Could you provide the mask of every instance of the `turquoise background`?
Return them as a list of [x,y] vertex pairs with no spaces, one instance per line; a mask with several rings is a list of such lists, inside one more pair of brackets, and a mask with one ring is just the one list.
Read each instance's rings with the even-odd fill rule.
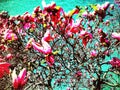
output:
[[[5,10],[5,11],[9,11],[10,15],[16,15],[25,13],[27,11],[31,13],[36,6],[41,6],[42,9],[41,1],[43,0],[0,0],[0,11]],[[90,4],[93,3],[102,3],[106,1],[110,1],[112,4],[114,0],[46,0],[47,5],[48,4],[52,1],[56,2],[56,4],[63,7],[63,8],[66,12],[72,9],[77,5],[81,6],[85,6]]]

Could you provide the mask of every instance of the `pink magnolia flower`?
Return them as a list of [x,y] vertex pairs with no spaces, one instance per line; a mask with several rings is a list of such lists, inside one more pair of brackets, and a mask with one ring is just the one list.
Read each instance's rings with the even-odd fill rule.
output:
[[79,35],[79,36],[82,40],[82,43],[85,48],[89,40],[91,40],[93,38],[92,34],[86,31],[82,30]]
[[42,45],[38,44],[40,43],[35,42],[33,38],[31,38],[28,42],[26,46],[26,49],[28,49],[32,47],[35,49],[33,50],[36,50],[40,52],[41,53],[45,54],[46,58],[45,56],[47,64],[51,67],[52,65],[53,67],[54,61],[54,55],[53,57],[51,46],[47,43],[49,42],[44,41],[48,39],[45,38],[48,38],[49,40],[48,36],[49,38],[49,35],[45,35],[42,39],[41,41]]
[[91,58],[92,57],[96,57],[97,56],[97,52],[94,50],[93,49],[90,53]]
[[[55,6],[55,7],[52,12],[52,15],[50,15],[51,17],[51,19],[53,23],[54,27],[56,27],[56,26],[60,20],[60,16],[62,12],[63,15],[64,13],[63,9],[59,6]],[[55,12],[54,13],[54,11],[55,11]]]
[[47,43],[49,42],[46,42],[42,37],[41,43],[42,41],[42,46],[39,44],[35,42],[32,42],[32,45],[34,49],[44,54],[48,54],[52,53],[52,51],[51,46]]
[[0,77],[1,79],[4,75],[9,74],[9,68],[10,64],[6,62],[0,62]]
[[64,18],[66,19],[62,22],[66,25],[68,24],[72,25],[74,21],[75,20],[71,17],[70,17],[68,13],[64,13]]
[[74,23],[73,21],[70,31],[72,33],[79,33],[77,32],[82,31],[83,28],[82,28],[81,24],[82,20],[78,20]]
[[54,63],[55,59],[54,61],[54,56],[52,55],[47,55],[46,57],[46,61],[49,66],[52,67]]
[[13,30],[7,30],[4,35],[4,39],[7,40],[14,41],[18,39],[17,35],[16,34],[11,31]]
[[15,68],[12,73],[12,79],[13,87],[15,90],[19,90],[22,89],[27,82],[27,72],[25,68],[23,68],[20,72],[18,76],[17,76]]
[[52,50],[50,46],[47,42],[42,39],[42,47],[40,44],[33,42],[32,43],[34,49],[46,55],[46,58],[45,56],[47,64],[51,67],[52,65],[53,67],[54,61],[54,56],[50,53],[52,53]]
[[43,13],[48,14],[50,16],[51,20],[51,25],[52,23],[55,28],[57,24],[60,20],[60,16],[62,12],[64,15],[64,13],[63,9],[59,6],[58,5],[57,7],[55,2],[50,3],[52,4],[47,4],[47,6],[45,0],[42,0],[42,4],[44,8]]
[[50,41],[54,39],[53,38],[50,34],[50,31],[48,29],[44,35],[43,40],[46,40],[44,41],[48,42]]
[[65,29],[65,34],[66,32],[68,36],[70,37],[74,36],[72,35],[80,32],[81,30],[82,32],[82,28],[83,29],[81,25],[82,19],[80,20],[76,20],[76,22],[73,21],[67,25]]
[[120,40],[120,33],[113,32],[112,34],[112,38],[117,39],[119,42]]
[[113,67],[120,68],[120,59],[116,57],[113,57],[112,60],[109,61],[109,62],[112,66]]

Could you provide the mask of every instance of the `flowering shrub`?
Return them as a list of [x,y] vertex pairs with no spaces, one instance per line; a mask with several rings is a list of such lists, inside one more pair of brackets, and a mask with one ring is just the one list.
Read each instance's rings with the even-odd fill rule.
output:
[[[10,88],[16,90],[39,90],[37,89],[46,90],[54,90],[54,88],[59,87],[65,85],[66,90],[79,90],[80,88],[87,89],[100,90],[105,88],[105,86],[116,87],[120,87],[120,82],[114,77],[120,77],[120,56],[111,58],[113,54],[119,55],[120,51],[120,24],[117,20],[116,11],[115,6],[107,2],[101,5],[97,4],[98,5],[91,5],[85,8],[76,6],[76,8],[67,13],[65,13],[62,7],[56,5],[56,3],[52,3],[47,5],[43,0],[42,4],[44,8],[43,11],[39,6],[35,8],[32,14],[29,14],[27,11],[25,14],[16,16],[11,16],[6,12],[1,12],[0,15],[0,66],[1,72],[0,74],[1,82],[5,82],[5,77],[8,81],[1,90]],[[77,18],[72,18],[76,15],[80,16]],[[104,68],[107,64],[108,68]]]

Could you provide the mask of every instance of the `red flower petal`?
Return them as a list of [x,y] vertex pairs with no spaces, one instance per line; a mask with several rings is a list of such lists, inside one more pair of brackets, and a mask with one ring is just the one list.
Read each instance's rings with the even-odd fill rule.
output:
[[47,63],[50,67],[53,66],[54,62],[54,56],[53,55],[49,55],[46,57],[46,61]]

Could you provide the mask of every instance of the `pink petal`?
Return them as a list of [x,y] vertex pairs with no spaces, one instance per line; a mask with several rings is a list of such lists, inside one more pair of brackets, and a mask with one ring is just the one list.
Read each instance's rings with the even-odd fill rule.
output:
[[25,78],[27,73],[26,68],[23,68],[20,72],[18,76],[20,78],[23,80],[25,79],[23,78]]
[[47,54],[51,53],[52,51],[51,47],[47,42],[42,39],[41,43],[42,42],[43,49],[44,47],[44,52]]
[[107,10],[108,6],[109,8],[110,3],[108,2],[104,2],[106,3],[102,5],[102,8],[105,10]]
[[43,39],[47,42],[51,41],[52,40],[53,40],[52,36],[50,35],[50,31],[48,29],[44,35]]
[[36,43],[34,42],[32,42],[32,45],[34,49],[42,53],[45,53],[44,48]]
[[14,88],[18,88],[18,79],[15,68],[12,73],[12,80],[13,86]]
[[26,85],[26,77],[27,73],[26,68],[23,68],[19,74],[18,76],[19,80],[19,83],[21,84],[21,88],[25,83]]
[[120,33],[118,33],[114,32],[113,34],[112,32],[112,36],[115,40],[116,39],[120,41]]

